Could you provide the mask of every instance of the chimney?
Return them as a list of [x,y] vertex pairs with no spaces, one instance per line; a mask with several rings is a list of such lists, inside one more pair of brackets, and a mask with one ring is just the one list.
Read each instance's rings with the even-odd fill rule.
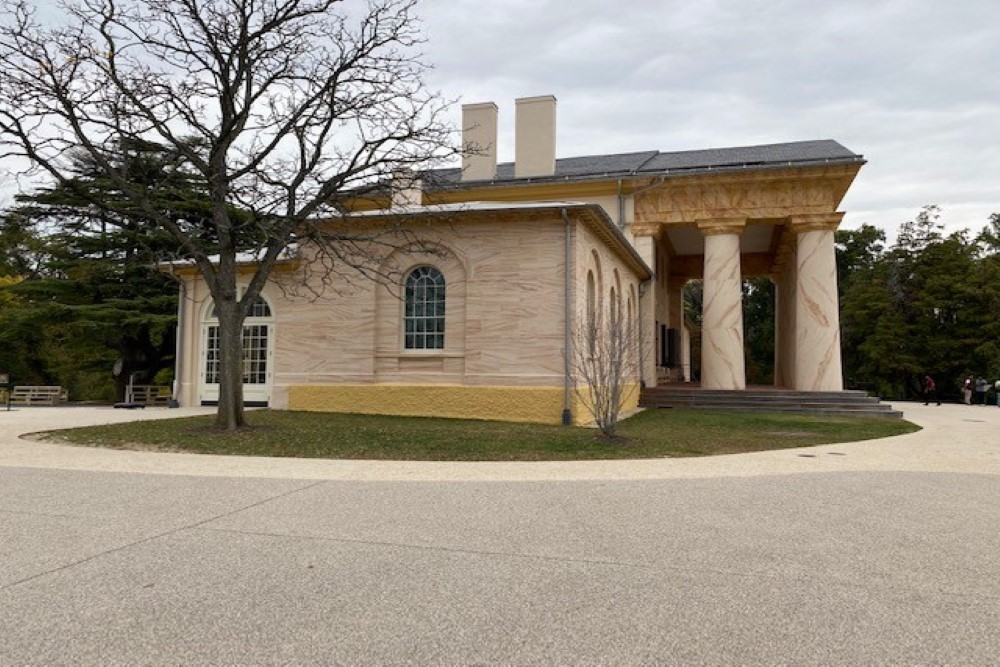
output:
[[391,209],[406,208],[422,205],[422,181],[411,169],[401,169],[393,173],[391,185]]
[[515,130],[515,178],[550,176],[555,174],[555,158],[556,98],[551,95],[516,99]]
[[463,149],[462,172],[461,181],[493,180],[496,178],[497,160],[498,107],[492,102],[462,105]]

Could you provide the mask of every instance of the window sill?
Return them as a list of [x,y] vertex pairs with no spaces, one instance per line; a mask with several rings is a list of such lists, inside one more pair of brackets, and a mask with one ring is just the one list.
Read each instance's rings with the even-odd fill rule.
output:
[[380,359],[405,358],[463,358],[466,356],[464,352],[452,352],[432,350],[422,351],[424,350],[402,350],[394,353],[384,353],[376,354],[375,357]]

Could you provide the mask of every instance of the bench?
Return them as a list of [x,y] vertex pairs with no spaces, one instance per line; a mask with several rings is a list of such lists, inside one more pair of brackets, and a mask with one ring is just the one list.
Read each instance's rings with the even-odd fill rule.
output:
[[145,406],[168,405],[172,396],[170,387],[163,385],[132,385],[130,389],[126,391],[126,403],[142,405]]
[[15,386],[11,392],[10,401],[13,404],[30,405],[49,405],[53,406],[68,400],[68,391],[60,386]]

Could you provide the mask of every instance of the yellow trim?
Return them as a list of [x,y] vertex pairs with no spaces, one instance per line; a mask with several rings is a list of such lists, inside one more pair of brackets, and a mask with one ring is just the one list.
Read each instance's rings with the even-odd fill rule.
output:
[[[497,420],[502,421],[552,424],[561,424],[563,405],[563,389],[559,387],[535,387],[383,384],[379,385],[293,385],[288,388],[288,409],[306,411]],[[593,417],[578,395],[574,394],[572,407],[575,424],[592,423]],[[638,408],[639,391],[636,385],[623,403],[622,412]]]
[[[432,191],[425,193],[425,201],[433,204],[454,203],[480,200],[513,202],[526,201],[548,201],[579,197],[590,197],[615,195],[619,193],[617,179],[603,180],[588,180],[579,181],[491,185],[487,184],[463,187],[459,186],[454,189]],[[630,194],[630,189],[623,188],[622,194]]]
[[526,387],[439,385],[395,385],[292,385],[288,391],[288,409],[308,411],[460,418],[555,424],[561,423],[563,391],[560,387]]
[[[579,387],[573,395],[571,407],[575,424],[591,424],[595,421],[593,414],[580,394],[580,392],[590,392],[586,387]],[[640,386],[636,383],[626,387],[620,409],[620,414],[626,414],[639,408]]]

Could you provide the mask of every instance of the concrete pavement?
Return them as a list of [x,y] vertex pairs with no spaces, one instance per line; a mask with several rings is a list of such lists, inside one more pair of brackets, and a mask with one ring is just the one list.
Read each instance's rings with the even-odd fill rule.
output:
[[[81,420],[132,418],[133,413],[70,413],[74,408],[28,411],[0,427],[0,665],[197,664],[995,664],[1000,651],[1000,436],[1000,408],[906,406],[907,417],[926,426],[920,433],[885,440],[716,458],[574,464],[453,464],[304,461],[109,451],[22,441],[14,434]],[[175,416],[166,410],[136,416]]]
[[1000,475],[1000,408],[958,405],[926,406],[918,404],[897,404],[908,419],[924,427],[919,432],[880,440],[704,458],[570,462],[492,462],[488,463],[331,460],[243,457],[113,450],[78,447],[21,439],[23,434],[75,426],[145,419],[160,419],[211,413],[212,408],[160,409],[126,411],[103,408],[29,408],[9,413],[0,412],[0,466],[118,472],[289,479],[393,481],[526,481],[706,478],[846,471],[885,471],[952,472]]

